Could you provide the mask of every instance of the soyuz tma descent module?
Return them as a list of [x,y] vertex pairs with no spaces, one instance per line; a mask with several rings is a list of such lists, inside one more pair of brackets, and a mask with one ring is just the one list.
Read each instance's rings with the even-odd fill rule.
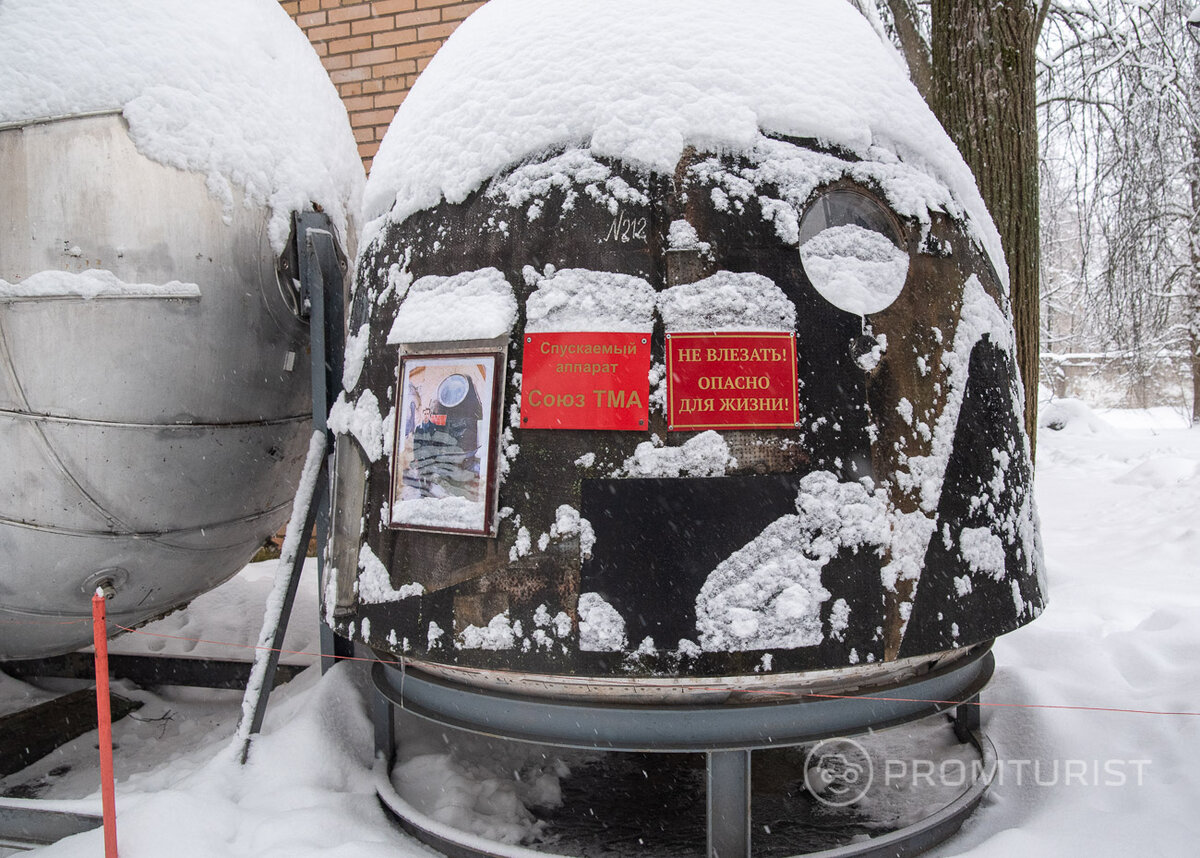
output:
[[593,4],[489,3],[451,37],[402,106],[374,164],[366,195],[377,216],[359,258],[347,353],[347,387],[330,420],[338,435],[331,571],[324,610],[338,631],[441,677],[491,688],[519,682],[522,693],[646,699],[759,687],[861,687],[923,672],[1035,618],[1045,599],[1004,267],[997,237],[962,158],[867,25],[845,2],[764,5],[760,16],[734,4],[634,5]]

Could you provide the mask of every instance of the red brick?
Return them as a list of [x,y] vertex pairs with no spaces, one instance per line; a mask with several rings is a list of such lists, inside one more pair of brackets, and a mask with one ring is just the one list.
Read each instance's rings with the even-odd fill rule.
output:
[[446,22],[456,21],[460,21],[464,19],[477,9],[484,5],[482,1],[473,3],[462,3],[446,7],[442,9],[442,20]]
[[350,28],[348,24],[344,23],[335,24],[315,27],[305,32],[311,42],[324,41],[346,37],[350,35]]
[[363,82],[349,82],[338,85],[338,91],[341,98],[353,97],[361,94],[363,89]]
[[329,45],[331,53],[339,53],[352,52],[370,49],[371,45],[371,36],[364,35],[334,40]]
[[440,42],[421,42],[407,45],[400,45],[395,48],[395,53],[396,59],[401,60],[410,58],[431,57],[437,50],[440,46]]
[[355,128],[353,132],[355,140],[359,143],[370,142],[375,140],[375,129],[373,125],[368,127],[363,127]]
[[299,4],[298,0],[281,0],[280,5],[289,16],[295,17],[299,12]]
[[[413,60],[406,60],[377,65],[372,68],[372,76],[377,79],[382,78],[389,81],[394,76],[405,75],[415,72],[416,66]],[[385,82],[385,88],[395,88],[393,87],[388,87]]]
[[321,4],[320,0],[299,0],[298,12],[303,13],[315,11],[321,9]]
[[378,106],[374,102],[374,97],[370,95],[359,95],[361,96],[350,97],[342,99],[346,109],[349,112],[369,110]]
[[394,28],[394,20],[392,16],[382,16],[384,17],[370,18],[352,22],[352,33],[356,35],[368,33],[377,33],[381,31],[390,30]]
[[376,77],[374,78],[363,82],[363,93],[368,94],[384,92],[384,81]]
[[400,105],[406,96],[407,92],[390,92],[374,96],[374,107],[379,108],[383,108],[387,107],[394,108]]
[[443,40],[449,36],[457,27],[457,22],[451,22],[447,23],[420,27],[418,31],[418,39],[422,41],[427,40]]
[[369,78],[370,74],[367,68],[359,68],[341,69],[330,72],[330,78],[335,84],[339,84],[365,80]]
[[416,6],[415,0],[375,0],[372,4],[372,10],[374,15],[388,15],[413,10]]
[[353,57],[352,62],[354,66],[367,66],[381,63],[385,63],[394,60],[396,56],[396,49],[391,47],[356,52]]
[[400,44],[406,44],[415,41],[416,35],[415,29],[409,28],[407,29],[395,29],[385,32],[381,32],[373,34],[373,45],[377,47],[392,46]]
[[326,70],[330,72],[341,69],[346,69],[350,67],[351,63],[351,56],[347,53],[342,55],[322,57],[322,62]]
[[379,146],[378,141],[369,143],[359,143],[358,150],[361,158],[366,162],[365,166],[369,169],[369,160],[377,153]]
[[440,21],[440,12],[437,10],[429,10],[427,11],[417,11],[404,14],[398,14],[395,16],[396,28],[402,28],[434,23]]
[[371,16],[371,9],[369,3],[361,3],[329,10],[327,19],[331,22],[336,22],[356,20],[367,18]]
[[302,28],[307,31],[309,28],[325,24],[326,22],[326,13],[322,11],[302,13],[295,16],[296,23]]
[[389,124],[396,111],[389,109],[353,113],[351,115],[351,122],[354,127],[359,127],[367,125],[385,125]]

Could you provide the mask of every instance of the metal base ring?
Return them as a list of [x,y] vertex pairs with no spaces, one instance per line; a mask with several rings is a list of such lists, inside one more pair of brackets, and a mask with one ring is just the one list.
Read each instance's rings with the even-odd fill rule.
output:
[[[798,853],[794,858],[896,858],[918,854],[943,842],[955,834],[979,804],[988,789],[997,764],[996,750],[990,740],[977,731],[973,731],[973,743],[980,755],[979,776],[954,800],[928,817],[906,827],[859,842],[815,852]],[[449,858],[574,858],[568,856],[518,845],[498,843],[458,829],[427,816],[407,802],[397,793],[390,780],[390,762],[381,755],[373,768],[377,795],[383,809],[403,830]]]
[[390,764],[395,752],[395,714],[396,708],[434,723],[500,739],[569,748],[648,753],[706,753],[707,858],[749,858],[751,851],[751,799],[750,762],[752,750],[801,745],[834,736],[847,737],[921,719],[954,708],[954,731],[960,742],[969,742],[982,758],[974,780],[949,805],[916,823],[862,842],[802,854],[810,858],[912,855],[952,836],[982,799],[995,769],[995,750],[980,731],[978,698],[993,672],[995,660],[986,646],[953,665],[895,685],[851,696],[824,698],[802,697],[764,704],[711,706],[642,706],[622,704],[589,705],[488,692],[378,662],[373,669],[377,761],[375,786],[382,805],[408,832],[452,858],[536,858],[568,858],[540,850],[490,841],[434,820],[406,802],[390,784]]

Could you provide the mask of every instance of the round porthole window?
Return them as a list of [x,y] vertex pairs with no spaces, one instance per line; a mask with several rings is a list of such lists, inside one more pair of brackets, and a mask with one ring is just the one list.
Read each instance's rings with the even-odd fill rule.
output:
[[889,306],[899,295],[907,278],[909,258],[894,220],[884,207],[866,194],[848,189],[835,189],[821,195],[810,205],[801,222],[799,242],[801,261],[810,281],[822,297],[840,309],[859,315],[877,313]]
[[438,388],[437,396],[442,405],[447,408],[452,408],[462,403],[466,398],[470,389],[470,383],[466,377],[460,374],[453,374],[443,380]]

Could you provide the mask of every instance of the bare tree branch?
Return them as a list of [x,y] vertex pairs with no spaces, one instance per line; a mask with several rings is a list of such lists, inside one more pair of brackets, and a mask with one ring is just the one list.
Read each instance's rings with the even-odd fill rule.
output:
[[931,104],[934,95],[931,51],[929,43],[919,28],[916,10],[912,0],[887,0],[887,5],[892,15],[893,21],[902,52],[907,61],[913,82],[927,103]]
[[1051,4],[1051,0],[1042,0],[1042,2],[1035,22],[1033,36],[1034,43],[1036,44],[1039,38],[1044,25]]

